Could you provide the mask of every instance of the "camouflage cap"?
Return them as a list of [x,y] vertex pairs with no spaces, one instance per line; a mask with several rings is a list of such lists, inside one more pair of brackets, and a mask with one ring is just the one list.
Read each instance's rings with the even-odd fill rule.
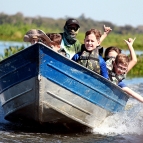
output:
[[43,38],[45,40],[46,44],[46,45],[51,46],[53,42],[51,41],[49,37],[44,33],[46,32],[42,32],[44,31],[37,29],[39,30],[35,29],[32,29],[30,30],[25,34],[23,39],[25,43],[26,42],[31,42],[33,38]]

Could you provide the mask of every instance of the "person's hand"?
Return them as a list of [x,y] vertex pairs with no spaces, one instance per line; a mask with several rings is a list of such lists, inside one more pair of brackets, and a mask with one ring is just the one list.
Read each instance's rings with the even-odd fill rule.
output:
[[104,28],[104,32],[108,35],[112,30],[110,27],[106,27],[105,24],[103,28]]
[[136,36],[134,39],[130,38],[127,39],[129,40],[125,40],[124,38],[124,40],[129,47],[131,45],[132,46],[136,38]]

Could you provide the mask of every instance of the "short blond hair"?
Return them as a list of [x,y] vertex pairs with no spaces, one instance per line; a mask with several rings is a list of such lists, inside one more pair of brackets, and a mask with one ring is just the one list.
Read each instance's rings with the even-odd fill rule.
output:
[[122,64],[126,66],[128,66],[129,62],[129,57],[126,55],[121,53],[117,55],[115,61],[116,64],[119,65],[117,64]]
[[92,29],[88,30],[85,34],[85,39],[86,37],[87,36],[91,34],[94,34],[97,40],[100,40],[101,36],[101,32],[99,30],[95,29]]

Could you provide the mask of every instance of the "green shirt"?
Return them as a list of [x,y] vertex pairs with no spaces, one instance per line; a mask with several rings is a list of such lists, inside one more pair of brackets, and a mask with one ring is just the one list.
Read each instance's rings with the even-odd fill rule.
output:
[[73,56],[74,55],[78,52],[82,51],[81,50],[81,45],[79,41],[77,39],[76,42],[74,44],[70,44],[62,39],[61,46],[66,52],[68,56],[67,57],[71,59]]

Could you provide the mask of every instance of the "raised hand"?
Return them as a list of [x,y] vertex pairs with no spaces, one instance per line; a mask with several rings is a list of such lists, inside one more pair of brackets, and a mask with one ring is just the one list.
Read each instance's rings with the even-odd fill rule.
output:
[[103,26],[104,30],[104,32],[107,34],[111,33],[109,32],[113,30],[109,27],[106,27],[104,24],[104,28]]
[[133,44],[136,38],[132,39],[133,38],[128,38],[128,40],[125,40],[124,38],[124,40],[128,47],[130,52],[130,60],[128,65],[128,69],[127,72],[129,72],[134,66],[137,62],[137,58],[133,47]]
[[129,40],[125,40],[124,38],[124,40],[128,46],[132,46],[136,38],[136,36],[134,39],[130,38],[127,39]]

